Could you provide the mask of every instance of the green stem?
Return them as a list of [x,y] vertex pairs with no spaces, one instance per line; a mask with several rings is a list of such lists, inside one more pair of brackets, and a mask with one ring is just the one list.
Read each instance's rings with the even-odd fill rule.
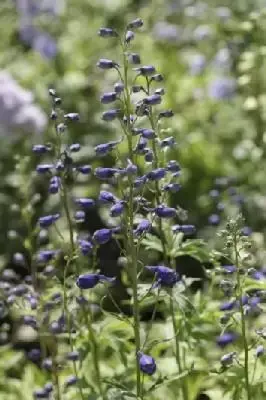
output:
[[[176,321],[175,316],[174,304],[172,291],[171,290],[170,299],[170,312],[172,320],[173,330],[174,330],[175,342],[176,347],[175,352],[176,363],[178,368],[178,373],[182,375],[183,370],[183,366],[182,365],[180,348],[179,337],[179,332]],[[182,379],[181,382],[181,387],[183,398],[183,400],[187,400],[189,399],[188,394],[186,382]]]
[[237,278],[238,298],[240,306],[241,328],[243,348],[244,348],[244,372],[245,386],[247,398],[247,400],[251,400],[251,396],[249,378],[249,370],[248,372],[249,364],[249,352],[247,339],[246,332],[246,327],[244,311],[243,302],[243,292],[242,288],[241,275],[239,269],[239,258],[237,246],[237,238],[235,234],[234,237],[234,245],[235,259],[235,263],[237,270]]
[[[134,228],[134,193],[133,180],[131,176],[129,176],[129,189],[128,212],[127,218],[128,236],[128,240],[127,244],[128,254],[130,257],[130,273],[133,296],[133,305],[134,327],[135,344],[136,354],[136,375],[137,393],[137,397],[142,398],[141,376],[138,359],[138,354],[140,350],[140,323],[139,312],[138,289],[138,282],[137,259],[136,247],[134,241],[134,236],[133,232]],[[124,81],[124,95],[126,116],[128,120],[127,125],[127,135],[128,151],[131,161],[134,162],[134,157],[132,135],[129,128],[130,110],[130,96],[128,82],[128,62],[125,53],[125,49],[122,45],[123,51]]]

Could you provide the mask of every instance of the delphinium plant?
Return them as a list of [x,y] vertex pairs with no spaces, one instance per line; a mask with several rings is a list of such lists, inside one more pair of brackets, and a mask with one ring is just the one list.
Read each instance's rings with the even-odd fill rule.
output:
[[[171,205],[171,195],[181,189],[180,179],[181,169],[177,161],[171,158],[171,148],[176,145],[174,137],[168,135],[167,120],[173,116],[172,110],[160,108],[164,93],[161,83],[165,78],[151,65],[142,65],[139,54],[132,48],[136,31],[142,27],[143,21],[139,18],[130,22],[121,35],[112,28],[100,28],[99,36],[108,40],[116,40],[120,50],[121,59],[116,61],[102,57],[97,64],[98,69],[115,72],[116,80],[112,90],[102,94],[100,100],[102,104],[116,104],[102,113],[102,121],[121,127],[121,137],[95,146],[95,160],[97,167],[80,164],[78,154],[82,146],[78,143],[68,143],[67,125],[77,123],[80,118],[76,112],[64,112],[61,99],[52,87],[49,91],[52,105],[51,118],[53,129],[48,142],[34,145],[32,151],[37,159],[35,180],[45,187],[42,206],[50,211],[39,216],[27,215],[26,243],[35,243],[23,250],[27,253],[26,267],[30,276],[23,288],[13,287],[7,290],[7,299],[12,311],[19,315],[23,324],[31,327],[39,339],[39,345],[29,356],[44,371],[41,388],[34,390],[34,398],[77,399],[108,399],[119,398],[156,399],[157,390],[172,384],[173,392],[166,392],[173,398],[188,400],[193,398],[189,382],[194,363],[187,357],[192,345],[189,336],[191,327],[186,319],[193,308],[185,294],[190,283],[176,272],[176,257],[191,252],[193,256],[203,252],[201,241],[182,240],[195,234],[195,226],[185,223],[187,215],[181,207]],[[121,276],[124,285],[128,287],[129,310],[127,314],[114,298],[112,289],[116,283],[116,277],[104,275],[100,269],[100,253],[113,240],[120,250]],[[75,195],[75,187],[80,177],[101,181],[102,186],[97,199]],[[86,219],[88,210],[102,210],[107,207],[106,227],[89,234],[89,223]],[[156,363],[161,351],[166,352],[175,360],[175,369],[165,373]],[[155,340],[153,333],[156,315],[161,311],[170,332],[158,334]],[[147,323],[141,322],[142,310],[152,305],[152,315]],[[116,311],[109,314],[105,308],[106,298]],[[113,155],[114,165],[107,166],[106,156]],[[36,237],[45,235],[45,241],[36,241]],[[30,307],[23,308],[26,300]],[[119,151],[123,147],[123,157]]]
[[262,273],[254,267],[254,258],[252,250],[252,243],[243,226],[243,219],[240,214],[238,217],[229,219],[224,230],[218,234],[224,239],[226,260],[221,267],[215,268],[213,272],[219,279],[217,283],[226,299],[220,306],[221,315],[220,319],[221,333],[216,339],[217,344],[224,352],[220,360],[220,368],[215,372],[219,374],[218,382],[223,382],[223,390],[226,396],[230,394],[231,398],[262,399],[265,393],[262,385],[263,375],[262,366],[259,359],[263,359],[264,350],[263,341],[263,331],[261,327],[264,311],[263,307],[265,288],[265,279]]

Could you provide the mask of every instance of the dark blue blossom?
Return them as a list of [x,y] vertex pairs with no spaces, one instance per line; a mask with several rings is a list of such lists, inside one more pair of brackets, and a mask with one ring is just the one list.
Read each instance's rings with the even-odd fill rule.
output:
[[181,168],[179,164],[176,160],[170,160],[167,165],[167,170],[171,172],[178,172],[182,169]]
[[50,226],[60,218],[60,214],[59,213],[55,214],[49,215],[42,217],[39,218],[39,223],[40,227],[45,228]]
[[98,32],[98,34],[99,36],[104,38],[117,37],[118,35],[118,34],[114,29],[110,28],[100,28]]
[[181,184],[175,183],[172,183],[164,185],[162,189],[165,191],[173,193],[175,193],[179,192],[181,188]]
[[97,62],[97,66],[102,69],[108,69],[117,68],[119,66],[116,62],[109,59],[101,59]]
[[79,166],[75,169],[79,172],[84,175],[87,175],[91,173],[92,169],[93,168],[89,165],[81,165],[83,166]]
[[230,300],[225,302],[220,305],[220,311],[230,311],[234,309],[236,305],[236,301],[234,300]]
[[78,113],[68,113],[64,115],[64,118],[70,121],[79,121],[80,117]]
[[161,148],[172,147],[176,144],[176,142],[175,138],[171,136],[171,137],[166,138],[161,141],[160,144]]
[[82,210],[78,210],[77,212],[76,210],[74,217],[75,221],[81,223],[79,222],[83,222],[85,221],[85,217],[86,215],[84,211]]
[[[170,109],[168,110],[162,111],[160,112],[158,117],[159,119],[164,118],[169,118],[173,117],[174,114],[172,110]],[[160,94],[162,93],[157,93]],[[164,94],[163,92],[162,94]]]
[[73,152],[79,152],[81,147],[79,143],[73,143],[75,144],[71,144],[69,148],[70,151]]
[[61,178],[57,176],[53,176],[50,180],[49,185],[49,189],[48,189],[50,194],[54,194],[58,193],[61,183]]
[[90,208],[95,206],[95,201],[93,199],[89,198],[79,198],[75,199],[75,201],[76,204],[85,208]]
[[134,231],[134,235],[138,237],[151,231],[152,225],[150,221],[146,219],[141,220]]
[[155,169],[146,174],[147,179],[151,181],[158,181],[164,178],[166,174],[166,172],[165,168],[159,168]]
[[130,43],[134,38],[135,36],[134,32],[129,30],[128,32],[127,30],[125,37],[125,41],[126,43]]
[[93,245],[90,241],[82,239],[78,240],[80,250],[83,255],[86,256],[92,253],[93,249]]
[[36,171],[41,174],[44,173],[52,171],[50,170],[53,169],[54,165],[52,164],[39,164],[38,166],[37,164]]
[[122,93],[124,89],[124,84],[122,82],[118,82],[116,83],[115,83],[114,87],[114,91],[118,94]]
[[96,177],[103,180],[111,178],[119,171],[115,168],[109,168],[99,167],[95,169],[94,173]]
[[77,286],[81,289],[87,289],[94,288],[98,283],[103,282],[114,282],[115,278],[106,277],[105,275],[104,275],[92,273],[88,274],[84,274],[79,276],[76,282]]
[[262,356],[263,354],[264,356],[265,350],[263,345],[260,345],[256,348],[255,353],[256,357],[258,358]]
[[54,387],[53,386],[52,382],[47,382],[44,386],[44,388],[43,388],[48,394],[52,392]]
[[111,229],[104,228],[99,230],[98,230],[94,232],[93,239],[96,243],[97,244],[101,245],[106,243],[110,241],[113,233]]
[[143,100],[144,104],[151,106],[156,105],[161,103],[162,99],[160,95],[158,94],[154,94],[152,95],[151,95],[147,97]]
[[133,175],[137,174],[138,171],[138,167],[134,164],[131,162],[132,161],[128,159],[127,162],[126,171],[128,175]]
[[116,217],[120,216],[124,212],[125,206],[125,202],[123,201],[119,201],[110,208],[110,214],[112,217]]
[[141,352],[139,352],[138,356],[139,366],[141,371],[145,374],[149,375],[153,375],[156,371],[156,363],[153,357],[152,357]]
[[214,226],[219,224],[220,222],[220,216],[216,214],[213,214],[209,216],[208,221],[210,225],[214,225]]
[[114,203],[116,200],[115,196],[110,192],[106,191],[100,191],[99,197],[99,201],[105,203]]
[[34,145],[32,149],[33,152],[37,154],[42,154],[46,153],[51,150],[50,146],[38,144],[39,145]]
[[186,235],[191,235],[195,233],[196,231],[196,229],[194,225],[174,225],[172,228],[172,229],[174,233],[178,233],[180,232]]
[[35,399],[49,399],[50,396],[48,392],[44,389],[36,389],[33,393],[34,400]]
[[160,266],[146,266],[146,268],[150,271],[155,273],[156,275],[157,284],[162,286],[163,287],[173,287],[180,279],[178,274],[172,269],[162,265]]
[[47,262],[51,260],[58,254],[58,250],[41,250],[37,255],[37,261],[41,263],[43,263]]
[[155,214],[160,218],[171,218],[175,217],[177,213],[176,210],[176,209],[163,205],[158,205],[154,210]]
[[236,333],[232,332],[226,332],[216,338],[216,342],[219,347],[223,348],[230,344],[231,344],[237,340],[238,336]]
[[148,129],[143,129],[141,133],[142,137],[143,137],[147,139],[153,139],[155,136],[155,131],[152,129],[150,129],[146,128]]
[[113,92],[104,93],[101,97],[100,100],[102,104],[108,104],[113,102],[116,101],[117,97],[117,93],[115,91]]
[[94,149],[97,156],[104,156],[106,155],[114,149],[120,142],[121,141],[113,141],[106,143],[97,145]]
[[76,376],[72,375],[72,376],[67,377],[64,383],[65,387],[73,386],[74,385],[78,382],[78,378]]
[[144,157],[146,162],[152,162],[154,159],[154,154],[152,150],[148,148],[149,149],[145,149],[148,151],[145,151],[145,157]]
[[112,109],[107,111],[106,111],[102,113],[102,119],[105,121],[112,121],[118,117],[120,116],[121,112],[121,110],[119,109]]
[[135,29],[139,28],[143,26],[143,20],[139,18],[138,18],[136,19],[135,19],[129,23],[128,22],[127,28],[130,29]]
[[155,67],[150,65],[146,66],[144,66],[135,68],[132,70],[139,72],[140,75],[147,76],[153,75],[156,71]]
[[237,269],[235,265],[226,265],[222,266],[224,273],[229,274],[231,274],[237,271]]
[[141,59],[139,55],[140,54],[134,53],[130,53],[128,56],[129,62],[132,64],[137,65],[141,63]]

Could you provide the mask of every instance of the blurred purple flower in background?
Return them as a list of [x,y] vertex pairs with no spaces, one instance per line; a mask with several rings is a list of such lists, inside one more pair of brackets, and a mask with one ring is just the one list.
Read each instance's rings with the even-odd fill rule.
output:
[[164,21],[160,21],[162,22],[158,22],[154,25],[153,32],[153,36],[157,39],[155,40],[176,42],[180,40],[182,32],[182,29],[178,26],[169,23]]
[[1,126],[0,131],[1,135],[6,135],[7,132],[21,130],[28,133],[40,133],[44,131],[47,123],[47,119],[46,115],[38,106],[33,103],[34,100],[33,95],[30,91],[23,89],[13,78],[7,71],[0,71],[0,120]]
[[189,66],[190,74],[193,75],[197,75],[201,74],[204,70],[206,66],[206,57],[202,54],[198,53],[199,54],[193,54],[189,61]]
[[200,25],[194,30],[193,35],[193,37],[195,41],[199,41],[203,40],[208,39],[213,35],[213,32],[211,27],[207,25]]
[[236,91],[236,82],[233,78],[221,77],[215,77],[210,83],[208,89],[208,93],[210,98],[219,100],[230,99],[233,97]]

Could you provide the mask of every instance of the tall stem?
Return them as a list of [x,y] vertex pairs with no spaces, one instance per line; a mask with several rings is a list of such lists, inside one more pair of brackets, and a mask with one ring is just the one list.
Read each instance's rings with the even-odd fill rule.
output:
[[[134,329],[136,356],[136,375],[137,393],[137,397],[142,398],[141,381],[141,375],[138,360],[138,354],[140,350],[140,323],[139,312],[138,289],[137,255],[133,232],[134,228],[134,192],[133,179],[131,175],[129,175],[129,188],[128,211],[127,219],[128,235],[128,242],[127,247],[130,258],[130,273],[133,297],[133,307]],[[132,135],[129,128],[130,120],[130,95],[128,83],[128,61],[125,53],[125,49],[123,46],[123,59],[124,73],[125,109],[127,120],[127,135],[128,151],[131,161],[133,162],[134,157]]]
[[247,398],[247,400],[251,400],[251,396],[249,378],[249,370],[248,372],[249,364],[249,352],[247,339],[246,332],[246,327],[244,311],[243,304],[243,292],[242,288],[241,275],[239,269],[240,265],[239,264],[239,257],[237,245],[237,238],[235,233],[234,238],[234,247],[235,259],[235,263],[237,270],[237,281],[238,299],[240,306],[241,328],[242,338],[242,342],[244,350],[244,370],[245,386]]

